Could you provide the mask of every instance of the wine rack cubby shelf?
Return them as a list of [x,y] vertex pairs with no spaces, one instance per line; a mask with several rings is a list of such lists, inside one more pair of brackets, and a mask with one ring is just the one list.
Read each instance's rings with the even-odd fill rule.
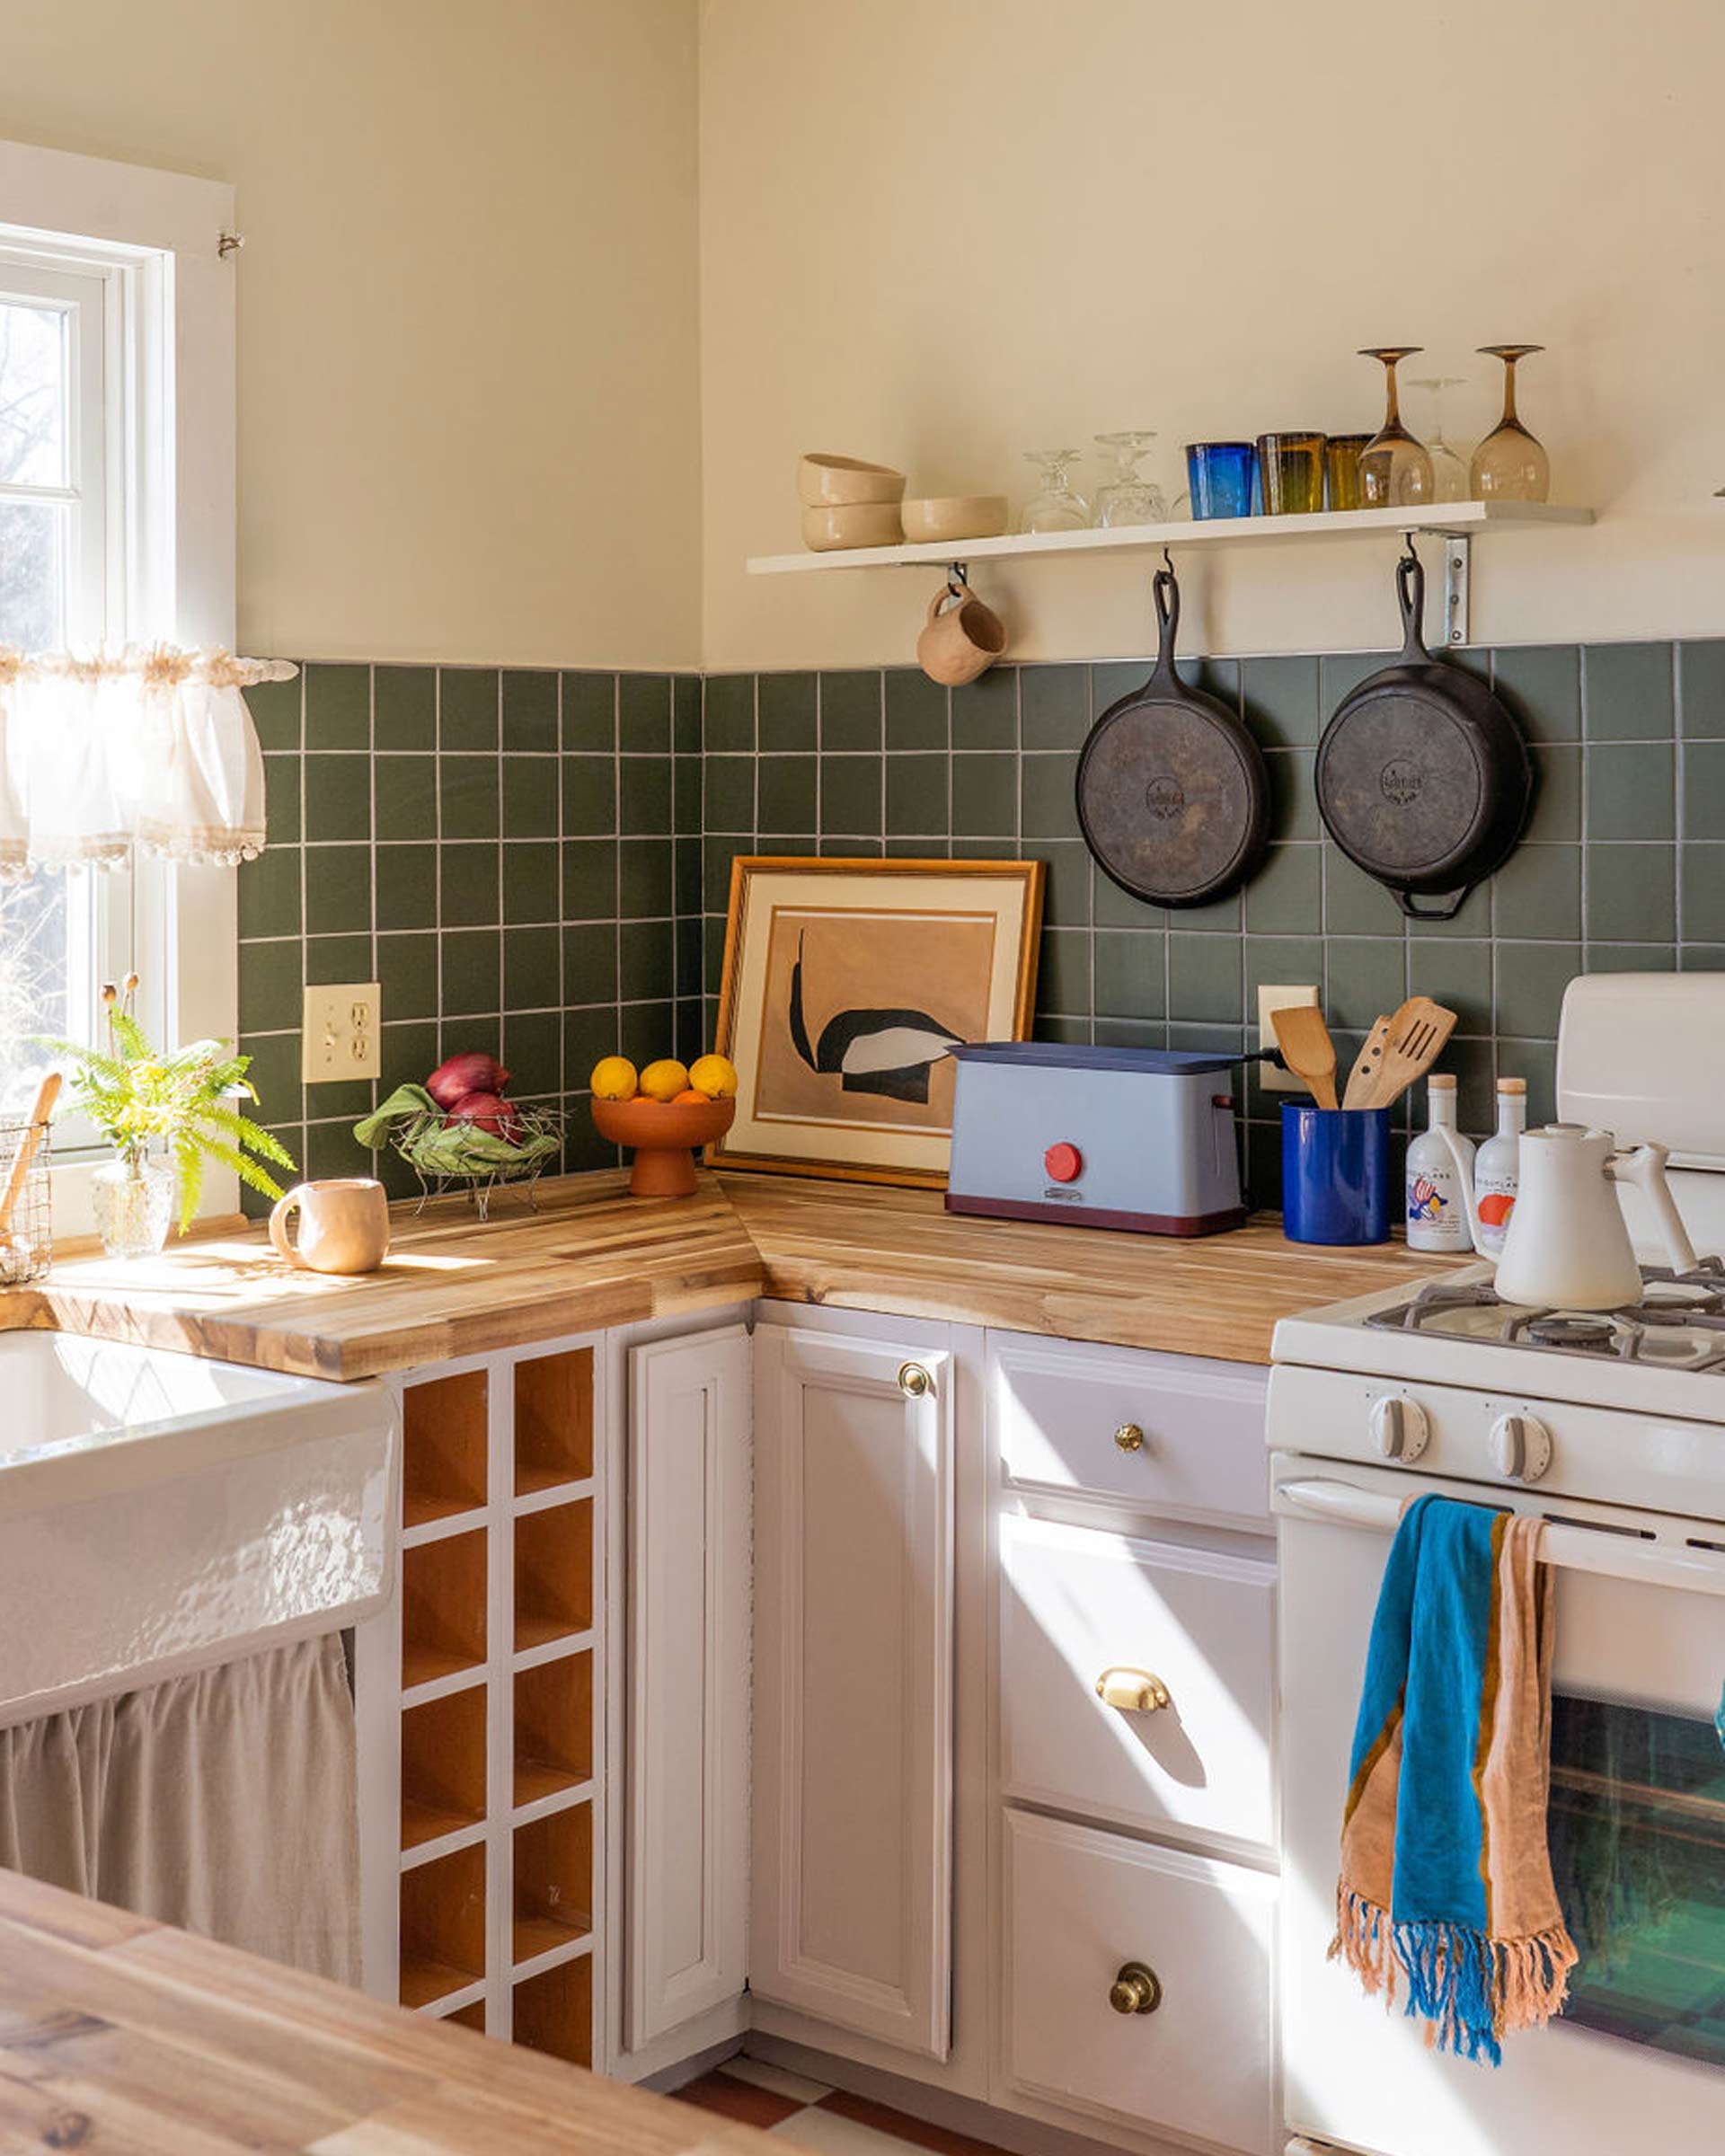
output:
[[400,1659],[399,1996],[403,2005],[588,2065],[594,2056],[592,1961],[599,1862],[597,1753],[603,1720],[597,1606],[599,1524],[596,1455],[601,1374],[593,1341],[584,1341],[412,1380],[404,1387]]

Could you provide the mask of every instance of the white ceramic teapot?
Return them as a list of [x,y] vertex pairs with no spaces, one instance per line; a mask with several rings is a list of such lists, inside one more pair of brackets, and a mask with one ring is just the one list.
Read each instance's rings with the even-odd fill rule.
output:
[[[1610,1131],[1556,1122],[1519,1139],[1518,1190],[1497,1265],[1494,1286],[1501,1298],[1517,1305],[1586,1311],[1606,1310],[1640,1302],[1643,1291],[1640,1268],[1614,1187],[1614,1179],[1639,1187],[1652,1210],[1670,1264],[1679,1274],[1692,1268],[1696,1259],[1665,1176],[1668,1148],[1650,1144],[1621,1153]],[[1475,1250],[1485,1255],[1470,1165],[1448,1130],[1442,1133],[1454,1160]]]

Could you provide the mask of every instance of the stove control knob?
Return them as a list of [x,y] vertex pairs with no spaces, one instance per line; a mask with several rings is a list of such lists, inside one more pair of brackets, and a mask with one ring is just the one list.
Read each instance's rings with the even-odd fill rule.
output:
[[1528,1484],[1538,1480],[1549,1467],[1552,1450],[1551,1432],[1544,1422],[1530,1415],[1511,1414],[1499,1418],[1491,1427],[1490,1441],[1492,1462],[1498,1472],[1508,1479]]
[[1424,1409],[1415,1401],[1404,1396],[1388,1396],[1379,1401],[1371,1414],[1371,1432],[1376,1449],[1384,1459],[1408,1464],[1423,1454],[1429,1440],[1429,1423]]
[[1059,1142],[1049,1146],[1044,1153],[1044,1167],[1050,1179],[1057,1182],[1065,1184],[1075,1181],[1083,1171],[1083,1156],[1076,1146],[1067,1142]]

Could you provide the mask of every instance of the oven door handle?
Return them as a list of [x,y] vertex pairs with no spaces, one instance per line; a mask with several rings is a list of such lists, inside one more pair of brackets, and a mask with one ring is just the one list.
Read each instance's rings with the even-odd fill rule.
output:
[[[1606,1528],[1596,1529],[1567,1523],[1547,1524],[1540,1546],[1541,1560],[1555,1567],[1660,1586],[1725,1595],[1725,1549],[1678,1546]],[[1284,1515],[1310,1517],[1393,1533],[1404,1509],[1402,1499],[1329,1478],[1308,1478],[1280,1482],[1274,1491],[1273,1509]]]

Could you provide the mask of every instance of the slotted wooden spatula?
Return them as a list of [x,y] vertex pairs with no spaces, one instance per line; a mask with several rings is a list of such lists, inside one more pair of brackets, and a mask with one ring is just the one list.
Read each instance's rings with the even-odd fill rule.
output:
[[1337,1055],[1322,1012],[1314,1005],[1291,1005],[1273,1009],[1270,1014],[1278,1042],[1289,1069],[1306,1083],[1320,1109],[1334,1109],[1338,1104],[1334,1082]]
[[1369,1089],[1369,1097],[1359,1105],[1375,1108],[1392,1106],[1410,1085],[1426,1074],[1445,1047],[1456,1021],[1456,1013],[1427,997],[1416,996],[1406,1001],[1391,1020],[1388,1041]]

